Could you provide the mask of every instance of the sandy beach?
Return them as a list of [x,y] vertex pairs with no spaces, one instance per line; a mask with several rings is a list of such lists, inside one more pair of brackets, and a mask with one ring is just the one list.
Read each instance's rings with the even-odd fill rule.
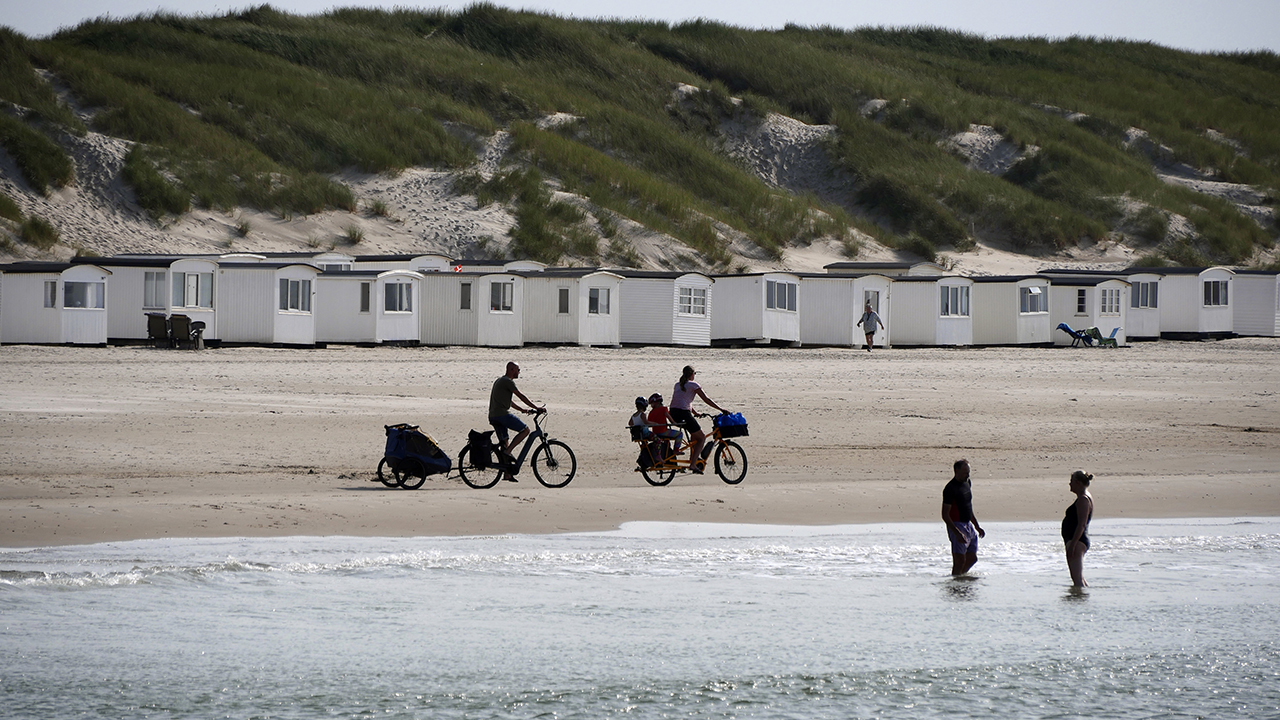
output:
[[[1056,520],[1070,501],[1066,478],[1074,468],[1093,472],[1098,517],[1280,516],[1280,340],[1238,339],[1219,342],[1158,342],[1114,350],[1029,348],[852,350],[844,349],[327,348],[314,350],[237,348],[192,352],[133,347],[89,348],[5,346],[0,355],[0,547],[26,547],[165,537],[324,535],[399,536],[546,533],[610,528],[637,520],[804,524],[935,521],[952,461],[965,456],[973,465],[975,509],[981,520]],[[519,386],[531,399],[549,405],[549,431],[575,449],[579,475],[563,490],[544,489],[526,469],[520,481],[481,491],[437,474],[418,490],[389,489],[372,480],[385,443],[384,424],[417,423],[455,457],[470,428],[484,428],[488,388],[509,357],[524,366]],[[633,468],[636,451],[623,430],[634,396],[658,391],[667,396],[683,364],[693,363],[709,396],[750,420],[748,477],[740,486],[727,486],[714,476],[680,475],[669,487],[650,488]]]

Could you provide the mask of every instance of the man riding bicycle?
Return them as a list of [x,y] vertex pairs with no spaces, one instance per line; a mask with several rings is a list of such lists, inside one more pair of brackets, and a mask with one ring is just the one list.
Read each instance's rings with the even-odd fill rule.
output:
[[[510,459],[510,448],[517,447],[530,434],[526,424],[512,413],[512,408],[528,415],[542,410],[517,389],[515,382],[520,373],[520,366],[514,362],[507,362],[505,374],[495,380],[491,390],[489,412],[489,422],[494,428],[501,447],[501,453]],[[516,478],[508,472],[503,471],[503,480],[515,482]],[[514,431],[518,433],[514,439],[509,442],[508,431]],[[513,396],[529,407],[524,408],[514,401]]]

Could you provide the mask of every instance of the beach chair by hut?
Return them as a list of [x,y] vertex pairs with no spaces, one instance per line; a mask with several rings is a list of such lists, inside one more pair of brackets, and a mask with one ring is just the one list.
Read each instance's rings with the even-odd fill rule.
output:
[[1072,340],[1071,347],[1078,347],[1082,345],[1088,346],[1092,346],[1094,342],[1094,338],[1086,331],[1077,331],[1072,329],[1067,323],[1063,322],[1058,324],[1057,328],[1071,336]]
[[1084,332],[1100,347],[1118,347],[1116,335],[1120,328],[1113,328],[1111,332],[1108,336],[1103,336],[1097,327],[1088,327]]
[[156,347],[172,347],[172,341],[168,325],[168,320],[164,313],[156,313],[145,313],[147,325],[148,340]]
[[173,314],[169,319],[169,330],[170,346],[177,348],[183,347],[183,345],[192,343],[192,322],[189,316],[182,314]]

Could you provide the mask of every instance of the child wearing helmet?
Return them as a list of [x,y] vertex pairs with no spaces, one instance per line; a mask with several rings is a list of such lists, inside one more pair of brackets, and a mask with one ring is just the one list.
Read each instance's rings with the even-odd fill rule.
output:
[[630,418],[629,425],[632,429],[632,436],[636,439],[648,439],[652,436],[653,432],[650,427],[650,423],[646,418],[645,412],[648,402],[645,398],[637,396],[635,400],[636,412]]
[[668,409],[664,404],[664,400],[661,394],[655,393],[648,398],[648,403],[651,408],[648,417],[648,423],[656,428],[655,435],[664,439],[664,440],[675,440],[674,454],[681,452],[681,446],[682,434],[672,421]]

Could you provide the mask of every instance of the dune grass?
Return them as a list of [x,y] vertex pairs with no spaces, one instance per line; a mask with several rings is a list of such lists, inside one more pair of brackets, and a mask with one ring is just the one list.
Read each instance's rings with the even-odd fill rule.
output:
[[13,158],[26,181],[38,192],[45,194],[51,190],[68,186],[74,182],[74,169],[70,159],[59,145],[21,120],[0,112],[0,144]]
[[155,217],[160,217],[166,214],[179,215],[190,210],[190,198],[189,194],[163,177],[148,157],[143,145],[135,145],[126,156],[122,172],[123,177],[134,189],[136,197],[140,205]]
[[14,200],[4,193],[0,193],[0,218],[4,218],[19,223],[23,220],[23,215],[20,208]]
[[[591,254],[584,221],[570,218],[522,183],[553,178],[602,210],[673,235],[689,245],[709,268],[729,263],[724,230],[743,232],[772,257],[818,237],[849,238],[854,228],[926,258],[946,248],[967,249],[980,237],[1025,249],[1062,248],[1124,231],[1158,244],[1159,218],[1174,212],[1190,219],[1200,236],[1169,251],[1214,261],[1240,261],[1274,237],[1228,203],[1160,183],[1149,158],[1125,146],[1127,129],[1140,128],[1168,150],[1167,162],[1184,162],[1220,180],[1253,184],[1280,198],[1280,60],[1272,53],[1199,55],[1146,44],[1081,38],[993,40],[935,28],[845,30],[825,27],[749,30],[712,22],[580,21],[477,4],[461,11],[340,9],[305,18],[262,6],[217,16],[189,17],[160,13],[124,20],[94,20],[37,41],[0,28],[0,98],[28,110],[28,123],[9,118],[5,147],[16,157],[25,151],[43,188],[70,180],[44,167],[54,156],[38,139],[45,124],[79,133],[85,129],[35,71],[48,69],[94,115],[93,128],[147,145],[125,172],[152,214],[182,213],[183,202],[226,209],[243,205],[292,214],[356,206],[349,189],[329,178],[340,171],[391,172],[416,165],[461,169],[473,162],[476,140],[507,126],[516,138],[517,159],[538,172],[510,179],[525,188],[510,199],[520,216],[513,251],[538,258]],[[716,133],[723,119],[774,111],[838,128],[828,150],[835,170],[852,179],[847,196],[830,205],[769,187],[719,152]],[[976,172],[940,142],[974,124],[991,126],[1027,153],[1003,178]],[[1122,195],[1152,207],[1151,214],[1127,221],[1118,207]],[[532,123],[552,111],[582,118],[556,129],[540,129]],[[686,108],[672,100],[677,82],[703,88]],[[863,114],[869,100],[885,100],[878,112]]]
[[50,223],[41,217],[32,215],[23,220],[19,229],[19,235],[23,241],[42,250],[47,250],[53,247],[60,239],[60,232]]

